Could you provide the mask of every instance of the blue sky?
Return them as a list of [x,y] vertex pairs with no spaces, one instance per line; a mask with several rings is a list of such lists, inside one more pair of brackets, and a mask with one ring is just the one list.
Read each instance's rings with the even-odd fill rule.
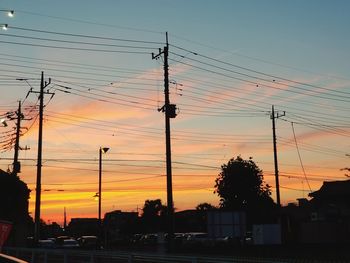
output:
[[[132,210],[141,206],[146,198],[161,198],[165,203],[165,174],[164,116],[156,110],[163,104],[163,83],[162,60],[151,60],[151,54],[164,46],[166,31],[169,35],[170,59],[171,101],[179,106],[179,114],[172,122],[175,208],[182,209],[192,208],[202,201],[218,204],[218,198],[211,192],[221,164],[238,155],[248,159],[251,155],[265,174],[265,179],[271,186],[275,198],[270,110],[273,104],[280,113],[286,110],[286,116],[277,120],[278,147],[281,177],[281,199],[285,204],[318,189],[324,180],[346,180],[340,168],[348,166],[349,138],[350,59],[348,26],[350,22],[348,1],[166,1],[65,1],[34,1],[0,1],[0,9],[15,9],[15,17],[11,19],[2,13],[0,23],[9,23],[9,30],[0,32],[1,49],[0,100],[1,113],[16,109],[17,101],[24,99],[30,87],[37,88],[41,70],[54,81],[50,89],[57,93],[45,108],[43,188],[52,190],[44,193],[43,217],[59,220],[64,205],[71,204],[71,216],[93,216],[97,205],[89,198],[96,192],[96,156],[98,147],[107,145],[112,149],[106,156],[105,188],[104,211],[113,209]],[[24,167],[20,177],[34,189],[37,134],[37,124],[30,120],[24,124],[32,129],[21,138],[22,145],[30,145],[31,150],[19,153]],[[10,167],[13,150],[1,151],[0,169]],[[32,93],[25,102],[26,106],[34,105],[37,99]],[[71,94],[61,93],[62,85],[72,88]],[[15,78],[29,78],[28,82],[18,82]],[[127,53],[135,50],[144,52],[140,54]],[[26,113],[35,118],[36,111]],[[95,51],[104,48],[110,52]],[[114,50],[129,51],[120,53]]]

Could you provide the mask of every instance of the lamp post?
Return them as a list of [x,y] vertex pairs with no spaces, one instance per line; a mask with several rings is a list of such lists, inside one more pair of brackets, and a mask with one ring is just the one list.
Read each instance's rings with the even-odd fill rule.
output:
[[0,121],[2,126],[3,125],[5,127],[9,126],[8,125],[5,119],[1,119]]
[[8,28],[8,24],[0,24],[0,27],[1,29],[6,31]]
[[99,177],[98,194],[97,192],[98,198],[98,220],[99,224],[100,234],[101,235],[102,224],[101,217],[101,206],[102,188],[102,154],[107,152],[110,149],[106,147],[100,147],[99,150]]
[[1,12],[6,12],[8,17],[14,17],[14,10],[12,10],[0,9]]
[[[0,12],[6,12],[8,17],[11,17],[11,19],[14,15],[14,10],[10,10],[0,9]],[[7,30],[8,28],[8,24],[0,24],[0,28],[3,30]]]

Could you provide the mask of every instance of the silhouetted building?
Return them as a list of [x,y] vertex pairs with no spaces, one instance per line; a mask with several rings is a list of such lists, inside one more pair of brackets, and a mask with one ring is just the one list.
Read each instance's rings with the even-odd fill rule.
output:
[[47,225],[42,225],[41,228],[41,239],[49,238],[51,237],[55,237],[63,235],[63,230],[59,224],[55,222],[52,223]]
[[123,212],[120,210],[114,210],[116,211],[109,212],[105,214],[103,222],[104,231],[105,235],[105,240],[107,246],[125,239],[138,232],[138,212]]
[[223,238],[228,237],[233,238],[236,240],[241,240],[245,237],[246,233],[246,213],[241,211],[227,211],[214,210],[210,211],[207,211],[208,223],[208,231],[209,237],[214,238]]
[[350,180],[338,181],[324,182],[320,189],[309,194],[312,198],[309,202],[305,199],[299,199],[299,206],[291,205],[282,208],[282,212],[284,227],[285,240],[288,242],[297,243],[322,243],[326,244],[345,243],[349,243],[350,229]]
[[340,181],[324,182],[321,188],[317,191],[310,193],[309,196],[313,198],[310,202],[313,210],[312,221],[317,221],[340,222],[349,221],[350,217],[350,180],[345,181]]
[[97,218],[72,218],[70,222],[67,227],[67,233],[72,236],[77,237],[89,235],[93,235],[98,236],[99,232],[99,222]]
[[350,242],[349,235],[350,237],[350,180],[346,181],[340,181],[324,182],[321,188],[318,190],[309,194],[312,198],[310,201],[310,222],[302,224],[302,243],[341,243]]
[[175,226],[175,232],[179,232],[183,233],[188,232],[207,232],[207,211],[202,211],[191,209],[193,210],[185,210],[177,212],[174,214]]

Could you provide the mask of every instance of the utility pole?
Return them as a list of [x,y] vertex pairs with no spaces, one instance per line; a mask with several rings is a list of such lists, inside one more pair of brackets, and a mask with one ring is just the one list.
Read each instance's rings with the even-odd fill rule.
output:
[[49,82],[44,82],[44,72],[41,72],[41,83],[39,92],[33,91],[32,90],[29,92],[35,93],[39,93],[39,123],[38,146],[37,168],[36,189],[35,212],[35,218],[34,241],[36,246],[40,237],[40,220],[41,198],[41,178],[42,172],[41,174],[42,162],[42,146],[43,126],[43,122],[44,100],[44,94],[49,94],[52,96],[55,94],[48,91],[44,93],[44,89],[51,83],[51,79],[49,79]]
[[19,141],[21,125],[21,119],[23,119],[24,118],[21,112],[21,101],[19,101],[19,104],[17,112],[17,116],[16,131],[16,136],[14,152],[13,171],[13,175],[17,175],[17,173],[20,173],[20,162],[18,161],[19,145]]
[[101,239],[102,235],[102,227],[101,212],[101,208],[102,186],[102,149],[100,146],[99,151],[99,167],[98,188],[98,216],[99,232],[99,236]]
[[98,215],[99,233],[99,237],[101,241],[102,239],[103,230],[102,225],[102,219],[101,215],[102,207],[102,154],[107,153],[107,151],[110,149],[107,147],[100,147],[99,150],[99,165],[98,190]]
[[[21,134],[21,120],[31,120],[29,119],[24,119],[24,116],[21,111],[21,101],[19,101],[19,103],[18,110],[13,112],[8,112],[6,116],[9,120],[16,120],[16,126],[15,130],[16,130],[15,134],[14,157],[12,166],[13,166],[11,175],[17,176],[18,173],[20,173],[21,167],[20,163],[18,160],[19,154],[19,150],[26,150],[30,149],[28,147],[22,148],[19,146],[19,142]],[[7,125],[6,120],[2,122],[6,124],[4,125]]]
[[170,104],[169,93],[169,76],[168,53],[169,48],[168,39],[168,35],[166,32],[166,46],[164,46],[163,50],[159,49],[159,53],[155,56],[152,52],[152,59],[158,59],[163,53],[164,61],[164,87],[165,103],[163,107],[159,111],[165,112],[165,120],[166,154],[166,158],[167,196],[167,204],[168,226],[168,245],[171,250],[171,241],[173,237],[174,233],[174,206],[173,202],[172,181],[172,173],[171,150],[170,122],[170,118],[176,118],[176,104]]
[[272,120],[273,139],[274,158],[275,176],[276,188],[276,192],[277,204],[280,208],[281,204],[280,199],[279,178],[278,164],[277,155],[277,147],[276,136],[275,119],[280,117],[285,116],[285,110],[281,115],[278,111],[275,115],[274,106],[273,104],[272,107],[272,112],[270,117]]
[[66,215],[66,207],[64,207],[64,219],[63,228],[66,233],[67,226]]

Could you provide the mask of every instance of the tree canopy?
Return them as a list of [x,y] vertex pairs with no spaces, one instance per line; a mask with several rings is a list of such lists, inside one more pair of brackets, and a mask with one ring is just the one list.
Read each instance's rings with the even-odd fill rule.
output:
[[155,217],[159,216],[164,213],[165,210],[166,212],[166,206],[163,205],[161,199],[157,199],[153,200],[146,200],[144,204],[142,217]]
[[13,225],[8,242],[7,244],[20,246],[25,244],[26,237],[29,235],[29,232],[32,225],[32,220],[29,214],[28,209],[28,202],[30,191],[27,186],[24,182],[20,180],[18,176],[5,172],[0,169],[0,220],[10,221]]
[[29,218],[28,207],[28,203],[29,195],[30,191],[25,183],[18,178],[18,177],[0,170],[0,219],[10,221],[14,223],[21,222]]
[[153,200],[146,200],[143,207],[142,211],[143,211],[142,217],[143,227],[146,232],[156,232],[164,228],[166,211],[167,207],[163,205],[161,199],[157,199]]
[[221,166],[221,171],[215,181],[215,192],[220,198],[220,206],[222,209],[235,210],[243,210],[250,214],[254,214],[265,211],[273,207],[274,203],[270,196],[271,194],[270,186],[264,182],[262,171],[250,157],[249,160],[244,160],[240,155],[228,161],[228,163]]

